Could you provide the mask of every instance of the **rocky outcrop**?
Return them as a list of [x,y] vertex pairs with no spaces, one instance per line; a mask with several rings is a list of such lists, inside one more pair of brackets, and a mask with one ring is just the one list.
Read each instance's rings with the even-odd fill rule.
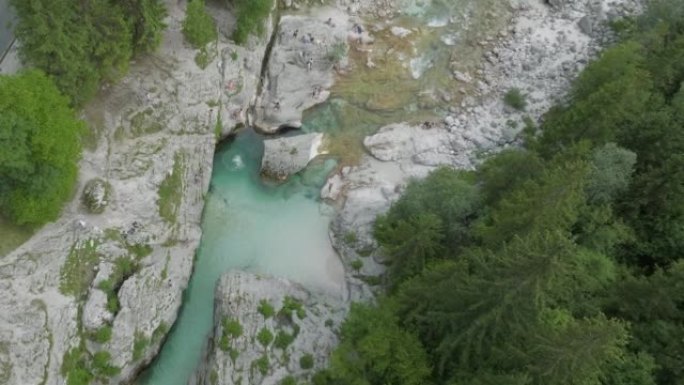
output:
[[[186,2],[167,1],[167,29],[157,54],[138,58],[125,78],[102,92],[82,112],[99,138],[98,143],[85,150],[80,166],[79,191],[92,178],[101,178],[111,185],[112,196],[103,214],[93,215],[84,207],[80,195],[65,207],[61,219],[42,228],[25,244],[1,259],[0,266],[0,382],[4,385],[62,385],[71,371],[62,368],[66,355],[83,359],[85,370],[91,370],[90,356],[97,352],[107,352],[111,357],[108,364],[121,370],[107,379],[110,384],[129,382],[157,353],[166,333],[175,320],[192,270],[193,258],[201,236],[200,221],[204,203],[203,197],[208,188],[216,139],[245,122],[247,109],[254,103],[266,41],[253,38],[246,47],[233,46],[228,39],[235,19],[222,4],[211,10],[221,29],[218,43],[210,47],[210,65],[205,69],[199,68],[194,59],[197,52],[185,43],[181,30]],[[89,195],[103,203],[101,189]]]
[[302,125],[302,112],[307,109],[326,100],[329,95],[329,90],[334,82],[335,69],[345,66],[347,46],[347,37],[351,27],[346,14],[338,9],[331,8],[315,9],[312,15],[286,15],[281,17],[276,40],[272,49],[265,75],[262,92],[256,104],[254,122],[255,127],[266,133],[274,133],[283,127],[298,128]]
[[303,288],[284,279],[256,275],[232,270],[222,276],[216,288],[214,316],[215,326],[201,365],[191,380],[191,385],[243,385],[280,384],[283,379],[290,376],[298,380],[309,380],[314,372],[325,367],[331,352],[337,343],[336,331],[346,314],[346,304],[328,296],[324,299],[316,297]]
[[323,134],[312,133],[288,137],[284,137],[275,139],[268,139],[264,141],[264,154],[262,160],[261,173],[270,178],[274,178],[281,181],[286,179],[290,176],[304,169],[311,160],[320,154],[320,148],[322,144]]

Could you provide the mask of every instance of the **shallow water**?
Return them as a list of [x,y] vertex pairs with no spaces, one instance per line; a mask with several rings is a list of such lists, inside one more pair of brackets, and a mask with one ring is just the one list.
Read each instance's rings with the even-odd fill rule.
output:
[[314,290],[340,295],[343,283],[343,269],[330,244],[328,233],[331,209],[318,201],[320,187],[335,164],[332,160],[318,162],[310,166],[304,174],[296,176],[284,185],[270,186],[263,183],[258,175],[263,146],[261,138],[249,129],[237,135],[235,140],[220,147],[215,157],[211,188],[207,196],[203,219],[203,236],[192,277],[184,299],[184,307],[157,360],[142,377],[138,384],[153,385],[184,385],[198,364],[203,346],[213,326],[213,305],[215,284],[222,273],[231,269],[270,274],[292,279]]
[[[344,163],[356,163],[363,152],[361,144],[363,138],[387,124],[399,122],[418,122],[438,120],[446,115],[450,107],[458,105],[464,96],[472,94],[476,82],[464,83],[453,78],[454,69],[474,76],[485,52],[480,42],[497,34],[507,23],[510,13],[504,2],[496,0],[400,0],[402,14],[390,21],[367,20],[366,24],[375,40],[373,44],[360,45],[350,41],[351,72],[340,74],[327,102],[306,112],[303,123],[305,131],[324,131],[331,134],[327,149],[330,153],[340,157]],[[411,31],[401,38],[392,33],[392,27]]]

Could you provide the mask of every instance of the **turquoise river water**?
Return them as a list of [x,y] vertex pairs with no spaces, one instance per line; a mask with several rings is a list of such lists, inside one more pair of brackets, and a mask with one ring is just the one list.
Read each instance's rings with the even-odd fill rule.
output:
[[203,220],[203,237],[190,283],[185,295],[182,311],[158,358],[142,376],[139,383],[150,385],[184,385],[198,364],[203,346],[212,328],[214,291],[217,280],[223,272],[233,269],[276,275],[294,280],[316,291],[339,293],[342,288],[343,268],[329,242],[328,229],[332,209],[318,200],[320,189],[328,174],[335,166],[335,161],[330,159],[313,163],[302,175],[297,175],[283,185],[271,186],[261,181],[259,169],[263,148],[262,138],[250,130],[244,130],[233,140],[220,146],[215,156],[211,187],[207,197]]

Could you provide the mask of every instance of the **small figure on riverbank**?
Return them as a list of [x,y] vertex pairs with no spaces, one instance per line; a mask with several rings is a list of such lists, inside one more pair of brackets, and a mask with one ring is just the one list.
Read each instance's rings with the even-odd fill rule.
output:
[[312,70],[313,60],[313,59],[314,58],[310,57],[307,62],[307,70],[310,71]]
[[296,39],[298,35],[299,31],[300,30],[296,29],[295,30],[293,33],[293,38],[295,38]]
[[274,107],[273,107],[275,111],[279,111],[280,109],[280,101],[278,100],[274,102]]

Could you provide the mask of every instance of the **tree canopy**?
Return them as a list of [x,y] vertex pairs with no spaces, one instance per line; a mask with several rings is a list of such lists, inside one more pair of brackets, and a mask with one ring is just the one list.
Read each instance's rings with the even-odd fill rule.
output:
[[[403,357],[412,357],[415,374],[430,370],[420,383],[439,385],[659,385],[684,384],[684,192],[684,7],[681,2],[655,0],[644,16],[618,23],[622,40],[589,65],[575,82],[570,100],[549,110],[537,132],[528,132],[523,148],[503,151],[489,158],[472,173],[440,168],[423,180],[411,182],[400,199],[376,221],[374,235],[388,261],[387,293],[372,311],[367,306],[353,309],[342,329],[342,343],[333,356],[331,367],[313,379],[316,385],[411,384],[416,379],[385,375],[394,364],[403,369]],[[383,338],[375,339],[380,332],[370,326],[383,319]],[[387,360],[387,346],[392,346],[395,358]]]
[[81,121],[75,119],[75,113],[69,106],[69,100],[62,95],[51,80],[40,71],[32,70],[16,76],[0,76],[0,206],[2,213],[18,224],[40,224],[58,217],[63,202],[70,197],[77,174],[77,164],[81,152],[80,137],[85,127]]
[[160,0],[89,0],[83,1],[61,0],[10,0],[17,13],[19,19],[16,29],[16,35],[21,42],[20,53],[26,63],[42,70],[54,79],[59,89],[70,98],[73,105],[79,106],[93,96],[102,82],[114,81],[124,74],[134,53],[150,51],[158,46],[164,25],[165,10]]

